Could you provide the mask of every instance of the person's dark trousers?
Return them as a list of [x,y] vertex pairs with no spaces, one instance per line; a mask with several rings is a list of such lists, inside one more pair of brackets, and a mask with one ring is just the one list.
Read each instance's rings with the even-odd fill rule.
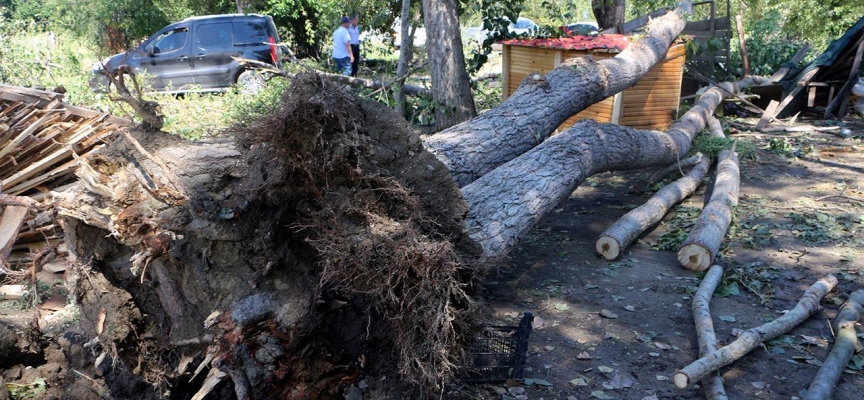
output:
[[359,69],[360,57],[360,44],[351,44],[352,51],[354,56],[354,61],[351,65],[351,76],[355,78]]

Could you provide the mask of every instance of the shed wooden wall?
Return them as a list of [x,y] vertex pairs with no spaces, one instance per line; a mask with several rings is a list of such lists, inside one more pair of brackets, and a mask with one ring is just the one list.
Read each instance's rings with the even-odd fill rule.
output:
[[[645,75],[636,85],[615,96],[604,99],[566,120],[558,129],[564,130],[580,119],[590,118],[600,122],[610,122],[641,129],[656,129],[665,130],[675,118],[680,101],[681,83],[685,58],[685,45],[676,43],[670,48],[666,58]],[[502,93],[504,100],[516,90],[526,76],[533,73],[547,74],[564,60],[589,54],[596,60],[613,57],[617,54],[604,51],[578,51],[519,46],[503,45],[503,56]]]

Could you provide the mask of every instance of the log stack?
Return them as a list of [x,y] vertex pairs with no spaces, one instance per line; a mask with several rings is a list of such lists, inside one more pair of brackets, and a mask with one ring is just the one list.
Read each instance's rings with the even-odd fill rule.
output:
[[[51,190],[62,190],[64,186],[75,180],[74,171],[78,164],[77,158],[100,147],[122,127],[132,126],[132,122],[100,112],[73,106],[63,102],[64,94],[47,91],[4,85],[0,85],[0,180],[2,193],[7,195],[28,196],[38,201],[44,199]],[[48,244],[59,242],[62,234],[51,215],[28,215],[22,224],[8,224],[22,227],[16,232],[0,232],[16,240],[8,261],[13,268],[29,259],[28,253]]]

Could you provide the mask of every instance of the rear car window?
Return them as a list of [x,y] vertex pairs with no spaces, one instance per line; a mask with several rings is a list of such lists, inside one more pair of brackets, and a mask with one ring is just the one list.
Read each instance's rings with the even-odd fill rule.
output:
[[209,23],[198,25],[195,29],[195,44],[198,49],[203,50],[219,50],[230,49],[233,47],[232,32],[232,24],[229,22],[219,22],[217,23]]
[[235,39],[235,45],[250,45],[269,44],[269,35],[263,21],[235,21],[233,23]]

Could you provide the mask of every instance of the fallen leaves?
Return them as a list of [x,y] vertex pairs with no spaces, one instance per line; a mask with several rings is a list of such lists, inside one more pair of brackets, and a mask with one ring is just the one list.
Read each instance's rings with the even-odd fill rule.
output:
[[590,360],[594,358],[587,352],[580,352],[576,357],[577,359],[584,360]]
[[600,315],[605,318],[612,319],[617,319],[619,318],[618,315],[611,311],[604,309],[602,311],[601,309]]
[[728,322],[736,322],[737,320],[734,316],[728,315],[723,315],[718,317],[721,321]]
[[634,381],[630,377],[625,374],[615,373],[609,382],[603,385],[604,388],[608,390],[614,390],[621,389],[630,388],[634,385]]
[[604,366],[598,366],[597,370],[598,369],[601,372],[606,373],[610,373],[614,371],[614,369],[610,367]]

